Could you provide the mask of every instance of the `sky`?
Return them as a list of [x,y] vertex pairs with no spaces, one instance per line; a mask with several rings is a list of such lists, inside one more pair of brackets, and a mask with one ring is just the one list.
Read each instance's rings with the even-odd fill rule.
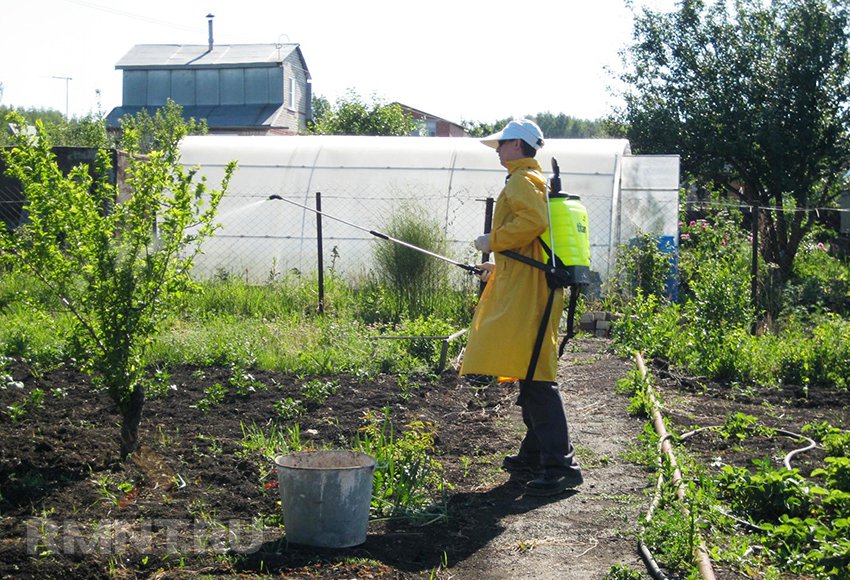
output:
[[[312,78],[313,92],[334,102],[351,89],[368,102],[373,96],[385,103],[398,102],[454,122],[471,121],[491,122],[509,117],[546,112],[593,120],[608,114],[617,101],[610,88],[617,83],[610,71],[621,68],[618,52],[631,41],[632,13],[625,0],[543,0],[521,2],[500,0],[430,0],[418,3],[401,0],[329,0],[292,2],[269,0],[0,0],[0,82],[3,86],[0,105],[29,108],[51,108],[75,118],[100,111],[105,114],[121,103],[121,73],[114,66],[135,44],[208,44],[208,14],[213,14],[213,35],[215,44],[299,43]],[[675,0],[634,0],[634,5],[671,10]]]

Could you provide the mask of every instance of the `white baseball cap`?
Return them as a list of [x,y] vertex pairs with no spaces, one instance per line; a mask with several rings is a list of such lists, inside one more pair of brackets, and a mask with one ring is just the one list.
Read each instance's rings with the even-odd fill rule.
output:
[[521,139],[537,150],[543,148],[543,133],[536,123],[528,119],[511,120],[502,130],[481,140],[482,143],[493,148],[497,148],[499,141]]

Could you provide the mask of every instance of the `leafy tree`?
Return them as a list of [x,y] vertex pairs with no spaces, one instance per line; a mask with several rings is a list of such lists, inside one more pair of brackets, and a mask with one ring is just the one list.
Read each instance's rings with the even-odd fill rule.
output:
[[331,110],[331,104],[326,97],[319,95],[314,95],[312,99],[311,109],[313,117],[310,121],[311,122],[325,118]]
[[370,103],[365,103],[354,90],[350,90],[332,106],[322,96],[314,100],[314,104],[320,104],[314,112],[314,120],[307,125],[311,133],[329,135],[368,135],[401,136],[410,135],[416,128],[416,123],[412,116],[405,113],[398,104],[384,104],[374,94]]
[[[17,134],[15,148],[2,152],[8,174],[22,182],[29,222],[14,232],[0,231],[0,256],[32,275],[65,307],[75,321],[74,339],[78,359],[92,376],[95,385],[105,390],[116,404],[121,415],[120,452],[123,459],[138,448],[138,430],[145,398],[142,376],[144,355],[155,335],[194,286],[189,273],[202,242],[217,228],[213,221],[235,165],[229,164],[219,190],[208,190],[205,180],[195,181],[196,172],[180,166],[178,144],[189,128],[181,122],[155,131],[155,148],[144,157],[140,155],[140,128],[131,121],[124,126],[123,147],[130,154],[125,183],[131,192],[127,201],[118,202],[118,189],[108,181],[109,155],[100,149],[94,179],[83,164],[63,175],[51,150],[52,142],[43,122],[36,120],[37,135]],[[22,116],[13,114],[11,120],[19,127],[26,123]]]
[[[608,137],[604,121],[592,121],[575,118],[562,113],[556,115],[550,112],[544,112],[533,115],[526,115],[527,118],[536,122],[543,132],[545,138],[593,138]],[[486,122],[462,121],[461,124],[470,137],[484,137],[499,131],[512,119],[506,118],[490,123]]]
[[63,114],[58,111],[49,109],[29,109],[0,107],[0,146],[11,146],[15,142],[11,131],[12,127],[7,118],[10,113],[16,113],[24,119],[27,126],[34,126],[37,121],[41,121],[45,131],[56,146],[105,148],[114,146],[113,139],[107,134],[104,115],[92,113],[81,118],[66,119]]
[[[51,128],[54,126],[63,126],[67,124],[63,114],[57,110],[29,108],[29,109],[0,106],[0,146],[11,146],[14,142],[13,132],[16,128],[9,120],[9,113],[15,113],[25,120],[25,126],[34,126],[36,120],[41,120],[53,139],[57,136],[57,132]],[[62,143],[58,140],[54,140],[57,145]]]
[[504,118],[506,119],[497,120],[491,123],[475,121],[461,121],[461,125],[470,137],[482,138],[495,133],[504,127],[512,118]]
[[608,135],[603,121],[594,121],[575,118],[562,113],[556,115],[550,112],[544,112],[530,117],[538,124],[546,138],[596,138],[607,137]]
[[[109,148],[120,146],[122,129],[111,135],[107,130],[105,116],[102,112],[92,113],[80,118],[66,119],[61,112],[50,109],[37,109],[9,108],[0,106],[0,146],[11,146],[14,142],[7,115],[13,112],[23,117],[29,126],[34,126],[37,121],[41,121],[45,131],[55,146],[76,147]],[[121,119],[122,126],[131,122],[139,134],[139,148],[141,153],[146,153],[155,147],[155,142],[168,142],[170,131],[178,124],[184,124],[188,135],[207,134],[208,127],[205,119],[197,120],[193,118],[183,119],[181,106],[169,99],[164,106],[156,109],[152,116],[145,108],[134,116],[126,115]]]
[[621,78],[626,82],[625,105],[619,116],[635,151],[643,153],[680,153],[684,179],[709,183],[720,194],[735,196],[747,205],[772,208],[762,213],[760,229],[763,233],[762,256],[777,267],[779,281],[788,279],[792,272],[793,260],[806,233],[815,225],[816,213],[807,209],[832,206],[844,184],[850,156],[850,68],[848,4],[834,0],[717,0],[711,5],[701,0],[681,0],[676,11],[665,13],[645,9],[635,18],[634,43],[622,53],[628,68]]
[[[145,108],[138,112],[135,116],[125,115],[120,119],[121,128],[119,132],[124,133],[129,130],[138,143],[138,152],[144,153],[169,147],[176,131],[186,135],[207,134],[208,128],[206,119],[197,120],[192,117],[184,119],[182,106],[169,98],[164,106],[157,108],[152,116]],[[123,137],[119,137],[119,145],[123,145]]]

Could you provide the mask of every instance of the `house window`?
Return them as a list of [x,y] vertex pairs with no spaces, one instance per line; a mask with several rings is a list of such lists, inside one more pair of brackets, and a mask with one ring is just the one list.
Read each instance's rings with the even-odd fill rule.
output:
[[296,109],[296,78],[291,76],[289,86],[289,107],[292,111]]

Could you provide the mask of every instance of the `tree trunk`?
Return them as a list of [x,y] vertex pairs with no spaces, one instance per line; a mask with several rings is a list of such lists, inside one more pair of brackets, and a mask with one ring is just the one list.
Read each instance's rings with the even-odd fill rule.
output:
[[145,398],[145,394],[144,387],[138,382],[134,387],[133,391],[126,405],[122,406],[121,447],[121,459],[124,460],[132,453],[138,449],[139,445],[138,432],[142,414]]

